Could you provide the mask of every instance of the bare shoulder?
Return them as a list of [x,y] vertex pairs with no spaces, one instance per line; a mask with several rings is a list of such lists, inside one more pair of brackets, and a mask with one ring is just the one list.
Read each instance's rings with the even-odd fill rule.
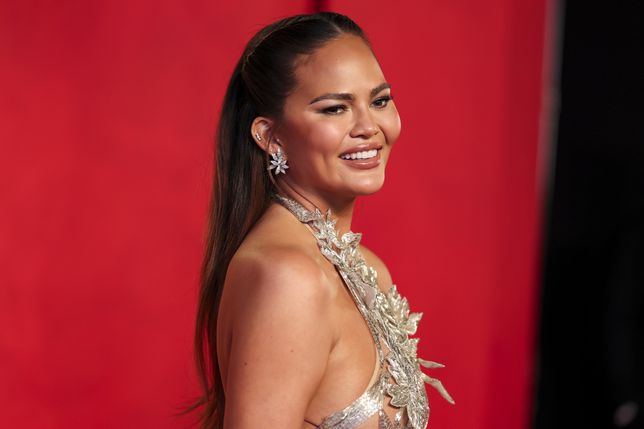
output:
[[330,326],[330,295],[321,275],[321,269],[311,257],[296,247],[271,246],[263,249],[255,248],[238,252],[229,266],[224,289],[228,288],[227,313],[230,318],[231,345],[228,351],[225,387],[226,397],[225,428],[284,427],[301,427],[306,409],[323,376],[334,339],[334,333]]
[[291,246],[271,246],[261,249],[253,249],[237,253],[230,263],[226,278],[226,286],[235,290],[235,295],[243,297],[245,306],[250,311],[256,306],[273,306],[279,302],[283,305],[313,305],[318,308],[325,304],[328,296],[328,289],[323,281],[321,269],[315,260],[299,249]]
[[291,214],[280,216],[279,211],[284,209],[277,205],[269,209],[247,236],[230,262],[226,276],[226,283],[254,295],[275,294],[284,299],[322,299],[326,291],[322,282],[322,269],[316,259],[318,247],[310,245],[311,235]]
[[[313,319],[326,317],[332,295],[330,289],[318,260],[319,255],[310,233],[289,213],[279,213],[283,208],[277,205],[268,210],[249,234],[235,254],[228,267],[223,293],[228,295],[227,301],[236,308],[230,312],[233,319],[243,318],[239,322],[245,325],[247,318],[246,313],[278,312],[286,311],[293,316],[297,315],[301,324],[311,320],[316,323],[321,321]],[[237,312],[237,305],[243,306],[242,310]]]
[[368,265],[372,267],[376,270],[377,274],[378,283],[379,287],[382,292],[386,292],[391,286],[393,282],[389,271],[387,267],[380,257],[378,256],[372,251],[365,246],[361,244],[360,246],[360,250],[366,261]]

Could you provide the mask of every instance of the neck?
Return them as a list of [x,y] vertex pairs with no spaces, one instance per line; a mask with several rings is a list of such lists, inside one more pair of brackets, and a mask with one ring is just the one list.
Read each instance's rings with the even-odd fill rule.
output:
[[308,210],[313,212],[317,207],[324,216],[329,208],[333,218],[337,219],[336,228],[340,236],[351,229],[352,219],[355,201],[355,197],[345,199],[341,199],[309,192],[285,180],[281,180],[278,189],[282,195],[295,200]]

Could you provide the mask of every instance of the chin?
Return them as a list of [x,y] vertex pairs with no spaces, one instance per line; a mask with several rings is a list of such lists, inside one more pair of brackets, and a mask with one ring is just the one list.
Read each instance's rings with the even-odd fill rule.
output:
[[355,185],[351,187],[352,193],[356,196],[364,196],[373,194],[379,191],[383,187],[384,183],[384,174],[377,177],[367,178],[357,181],[353,184]]

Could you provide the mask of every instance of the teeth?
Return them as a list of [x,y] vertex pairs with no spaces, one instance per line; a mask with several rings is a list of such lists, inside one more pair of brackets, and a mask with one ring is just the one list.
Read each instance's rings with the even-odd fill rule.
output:
[[341,156],[342,159],[350,160],[359,159],[367,159],[375,157],[377,155],[377,151],[378,150],[375,149],[367,151],[355,152],[350,154],[346,154]]

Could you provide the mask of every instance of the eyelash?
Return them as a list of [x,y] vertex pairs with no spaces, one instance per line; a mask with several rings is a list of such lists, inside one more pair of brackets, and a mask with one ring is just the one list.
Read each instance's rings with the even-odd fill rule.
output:
[[[322,113],[329,115],[337,115],[341,113],[342,112],[333,111],[339,108],[345,109],[346,105],[340,104],[338,105],[331,106],[321,110],[321,114]],[[385,104],[381,106],[377,106],[378,108],[382,108],[386,107],[389,103],[389,102],[393,100],[393,96],[389,95],[381,97],[374,101],[374,103],[385,101]]]

